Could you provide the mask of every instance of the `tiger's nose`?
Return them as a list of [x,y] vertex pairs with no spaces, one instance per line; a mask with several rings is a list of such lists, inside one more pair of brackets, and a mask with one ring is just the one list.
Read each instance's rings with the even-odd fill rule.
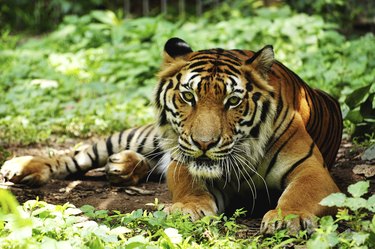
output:
[[201,150],[204,152],[208,150],[213,147],[219,143],[219,138],[197,138],[191,137],[192,140],[194,144],[195,145]]

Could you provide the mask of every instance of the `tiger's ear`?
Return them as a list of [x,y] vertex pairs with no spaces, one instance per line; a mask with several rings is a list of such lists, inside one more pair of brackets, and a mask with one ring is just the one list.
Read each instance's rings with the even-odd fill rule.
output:
[[179,38],[174,37],[174,38],[169,39],[166,43],[164,47],[164,63],[170,63],[174,60],[178,58],[182,58],[193,51],[189,45],[183,40]]
[[267,45],[257,52],[249,59],[245,62],[246,65],[250,65],[254,68],[264,77],[266,77],[273,64],[274,60],[274,55],[273,46],[271,45]]

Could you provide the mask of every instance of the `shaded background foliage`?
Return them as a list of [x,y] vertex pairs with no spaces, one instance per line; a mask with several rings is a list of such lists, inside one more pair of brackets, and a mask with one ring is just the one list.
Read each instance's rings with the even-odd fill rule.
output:
[[[152,121],[154,114],[150,104],[165,41],[172,36],[178,36],[189,42],[194,49],[216,47],[249,49],[256,50],[267,44],[273,44],[277,58],[293,70],[312,86],[325,90],[340,100],[346,124],[347,133],[373,142],[375,126],[375,54],[374,23],[374,2],[362,0],[360,5],[354,1],[332,0],[304,1],[264,1],[254,0],[238,1],[198,1],[181,5],[181,1],[168,1],[167,9],[162,10],[158,1],[149,1],[148,16],[141,16],[144,11],[141,1],[116,1],[94,0],[86,1],[50,0],[36,1],[16,0],[2,2],[0,12],[1,29],[0,36],[0,94],[3,98],[0,102],[0,144],[19,143],[24,144],[46,141],[53,135],[73,137],[87,137],[96,134],[104,134]],[[202,13],[197,15],[197,2],[202,4]],[[131,3],[131,8],[124,6],[124,2]]]

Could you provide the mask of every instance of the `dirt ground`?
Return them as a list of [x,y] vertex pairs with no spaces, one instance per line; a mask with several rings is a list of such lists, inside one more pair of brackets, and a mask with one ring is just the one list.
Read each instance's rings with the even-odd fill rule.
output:
[[[98,209],[115,210],[123,212],[130,212],[136,209],[152,209],[152,205],[157,197],[159,203],[169,204],[171,200],[165,183],[161,182],[146,182],[134,187],[126,187],[112,186],[107,182],[103,171],[96,170],[89,172],[84,176],[75,179],[59,180],[51,180],[47,185],[37,188],[31,188],[21,185],[9,185],[6,183],[0,183],[0,187],[9,188],[16,196],[21,204],[27,200],[38,198],[49,203],[56,204],[71,203],[78,207],[87,204],[94,206]],[[358,181],[366,179],[365,176],[357,172],[357,174],[353,173],[353,168],[359,165],[365,165],[364,167],[373,172],[375,167],[375,160],[371,161],[365,161],[361,160],[361,151],[355,148],[351,143],[343,142],[338,154],[336,163],[330,172],[341,190],[345,192],[347,186]],[[39,155],[48,151],[51,146],[47,147],[43,146],[35,146],[31,148],[10,147],[5,149],[18,156],[25,155]],[[370,195],[375,194],[375,176],[367,178],[371,182],[370,191]],[[256,230],[259,225],[259,219],[246,223],[249,227],[253,227]],[[71,140],[68,144],[74,145],[75,141]],[[56,148],[60,150],[65,148]]]

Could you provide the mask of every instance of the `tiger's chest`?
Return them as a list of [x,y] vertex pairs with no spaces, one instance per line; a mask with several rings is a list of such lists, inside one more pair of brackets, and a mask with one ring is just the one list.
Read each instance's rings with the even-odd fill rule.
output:
[[270,209],[276,205],[277,200],[280,195],[280,191],[275,189],[269,189],[267,184],[263,177],[256,173],[249,176],[242,172],[238,172],[234,170],[231,174],[219,179],[206,181],[207,188],[214,198],[220,214],[221,213],[231,214],[237,209],[243,208],[247,210],[248,214],[263,215],[263,213],[259,213],[259,211],[263,212]]

